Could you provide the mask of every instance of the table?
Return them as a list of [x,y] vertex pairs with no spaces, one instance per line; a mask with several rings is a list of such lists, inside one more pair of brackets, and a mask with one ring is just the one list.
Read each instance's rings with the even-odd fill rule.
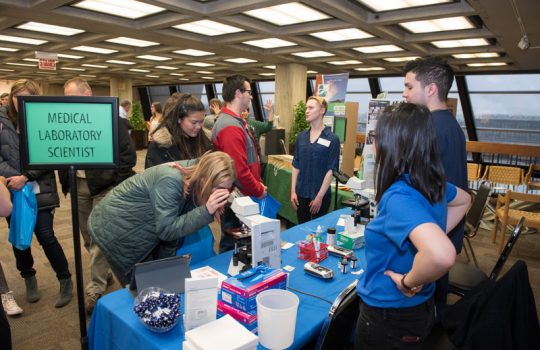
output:
[[[282,217],[295,224],[298,223],[296,210],[292,206],[290,202],[291,175],[292,171],[289,169],[273,164],[269,162],[266,167],[264,178],[268,193],[278,201],[282,205],[278,213]],[[331,198],[329,212],[342,207],[341,205],[342,201],[355,198],[353,192],[341,190],[338,190],[338,208],[335,208],[335,189],[334,185],[335,181],[334,179],[331,185]]]
[[[180,349],[183,340],[182,327],[176,327],[168,333],[159,334],[146,329],[136,317],[132,310],[133,298],[125,288],[109,294],[99,299],[93,312],[88,331],[89,341],[89,350],[122,350],[127,349],[132,350],[143,349],[147,350]],[[337,266],[339,258],[330,256],[320,264],[334,270],[334,280],[326,281],[305,274],[303,270],[304,261],[297,259],[297,244],[290,249],[282,250],[282,266],[290,265],[296,268],[289,274],[289,286],[299,290],[314,294],[332,302],[342,290],[358,276],[349,273],[344,275],[340,273]],[[290,349],[300,348],[317,337],[331,305],[316,298],[295,292],[300,300],[294,342]],[[315,231],[318,224],[326,227],[335,226],[340,215],[350,213],[350,209],[341,209],[301,225],[296,226],[282,233],[282,241],[296,242],[304,238],[307,233]],[[223,273],[226,273],[232,252],[227,252],[192,265],[192,269],[208,265]],[[356,252],[360,269],[366,267],[364,248]],[[260,344],[258,349],[265,349]]]

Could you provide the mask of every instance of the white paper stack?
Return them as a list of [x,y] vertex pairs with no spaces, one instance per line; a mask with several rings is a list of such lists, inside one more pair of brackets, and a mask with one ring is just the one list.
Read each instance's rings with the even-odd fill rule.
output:
[[229,315],[226,315],[219,319],[196,328],[185,333],[185,340],[183,344],[183,349],[194,350],[256,350],[258,343],[258,337],[249,331]]

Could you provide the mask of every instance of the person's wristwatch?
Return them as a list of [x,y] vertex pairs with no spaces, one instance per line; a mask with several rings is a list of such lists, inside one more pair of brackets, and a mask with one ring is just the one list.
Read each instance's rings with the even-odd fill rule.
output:
[[404,273],[401,280],[401,286],[406,290],[410,292],[416,293],[418,291],[419,287],[420,286],[415,286],[411,287],[407,286],[405,282],[405,278],[407,275],[407,273]]

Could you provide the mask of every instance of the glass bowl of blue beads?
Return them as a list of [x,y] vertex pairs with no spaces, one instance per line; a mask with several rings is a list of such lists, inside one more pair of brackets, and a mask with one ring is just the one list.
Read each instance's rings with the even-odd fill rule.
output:
[[160,288],[154,287],[150,287],[142,290],[135,299],[134,304],[134,311],[145,327],[155,332],[163,333],[168,331],[175,327],[181,317],[181,300],[179,294],[172,293]]

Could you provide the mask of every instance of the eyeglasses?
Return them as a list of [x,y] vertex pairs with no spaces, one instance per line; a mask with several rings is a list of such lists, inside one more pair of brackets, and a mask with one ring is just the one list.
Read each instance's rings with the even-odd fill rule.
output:
[[250,89],[240,88],[242,89],[239,89],[242,93],[247,92],[248,92],[248,93],[251,97],[252,93],[252,90]]

